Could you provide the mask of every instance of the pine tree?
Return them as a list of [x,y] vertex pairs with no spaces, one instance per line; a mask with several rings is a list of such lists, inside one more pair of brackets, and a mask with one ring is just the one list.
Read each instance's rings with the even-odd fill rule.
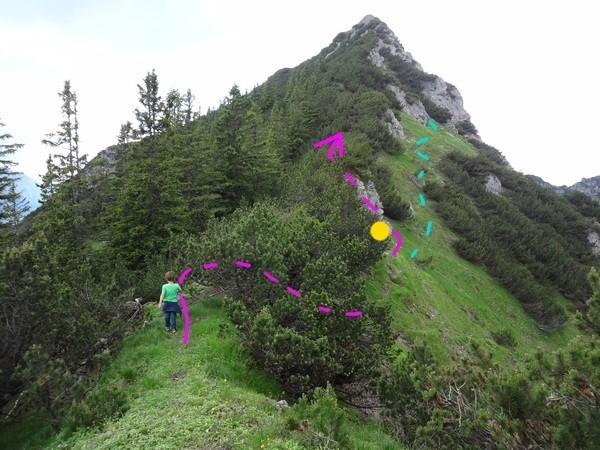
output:
[[587,321],[596,333],[600,334],[600,274],[597,269],[593,267],[589,272],[588,279],[592,287],[593,293],[587,302],[587,311],[585,316]]
[[238,161],[241,171],[240,187],[246,194],[248,199],[252,202],[275,192],[277,176],[282,164],[276,149],[278,131],[270,127],[265,127],[258,104],[254,103],[245,115],[244,121],[240,128],[240,156]]
[[14,178],[11,181],[10,187],[8,193],[8,198],[6,204],[5,210],[8,223],[12,229],[12,232],[15,232],[18,225],[22,220],[30,209],[26,199],[24,198],[23,193],[17,190],[16,182]]
[[240,204],[240,200],[244,198],[248,199],[247,185],[244,179],[244,168],[246,163],[243,159],[240,146],[240,130],[247,107],[247,99],[242,97],[238,87],[234,84],[229,93],[230,97],[225,98],[215,128],[215,141],[219,150],[216,162],[218,171],[224,174],[226,180],[221,187],[223,190],[221,194],[230,212]]
[[163,128],[172,128],[177,127],[183,124],[184,120],[184,114],[182,111],[182,107],[184,99],[181,95],[178,90],[173,89],[168,92],[166,97],[163,121]]
[[48,158],[46,161],[46,173],[42,177],[42,184],[35,184],[40,189],[41,195],[39,203],[43,204],[46,203],[52,196],[56,191],[59,183],[59,179],[58,166],[54,162],[52,155],[49,152]]
[[[11,208],[13,203],[19,201],[19,195],[14,192],[15,190],[14,186],[16,173],[10,169],[17,164],[9,159],[9,155],[14,154],[18,149],[23,147],[23,144],[11,143],[7,141],[13,137],[7,133],[1,133],[0,136],[0,237],[10,230],[13,223],[13,214]],[[6,126],[0,122],[0,128]]]
[[136,138],[136,130],[134,130],[131,122],[127,121],[126,123],[121,125],[119,133],[117,137],[118,144],[128,144]]
[[148,72],[143,81],[144,85],[138,85],[139,100],[143,108],[142,110],[136,109],[135,114],[139,124],[139,133],[141,137],[148,136],[154,136],[162,130],[162,124],[164,105],[159,94],[159,85],[157,76],[153,68],[152,72]]
[[62,101],[61,109],[63,120],[59,125],[58,132],[47,134],[47,139],[43,139],[41,143],[65,152],[56,154],[58,161],[57,168],[58,182],[63,183],[70,180],[69,189],[71,192],[71,200],[74,205],[78,202],[82,189],[82,183],[80,177],[77,176],[81,171],[87,160],[87,155],[80,155],[79,144],[79,131],[78,112],[77,108],[78,102],[76,92],[72,90],[70,81],[65,81],[63,90],[58,94]]
[[190,89],[186,89],[188,90],[183,98],[183,104],[184,108],[183,113],[183,121],[186,126],[193,120],[197,119],[200,115],[200,109],[196,112],[193,111],[193,105],[195,98]]

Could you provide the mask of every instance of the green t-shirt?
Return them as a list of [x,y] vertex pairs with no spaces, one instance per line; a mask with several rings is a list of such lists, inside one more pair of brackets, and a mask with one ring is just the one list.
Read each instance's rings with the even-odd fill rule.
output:
[[177,297],[177,293],[183,291],[178,283],[167,283],[162,286],[162,290],[163,300],[166,302],[176,302],[178,301]]

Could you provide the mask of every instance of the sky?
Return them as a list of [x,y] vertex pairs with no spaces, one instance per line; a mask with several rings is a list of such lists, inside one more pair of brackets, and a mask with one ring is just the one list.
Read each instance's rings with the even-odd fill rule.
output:
[[192,90],[202,111],[216,107],[234,83],[249,91],[282,67],[294,67],[326,47],[340,31],[347,31],[369,13],[385,22],[425,71],[438,75],[460,89],[465,107],[485,142],[501,150],[515,170],[537,175],[556,185],[570,185],[585,177],[600,176],[600,143],[589,136],[598,128],[600,65],[597,46],[600,41],[600,2],[582,0],[560,1],[546,0],[481,2],[476,0],[382,1],[258,1],[138,0],[68,1],[0,0],[0,118],[9,133],[26,146],[15,156],[19,170],[37,180],[44,170],[48,151],[40,142],[45,134],[56,130],[60,119],[60,101],[57,94],[68,78],[79,97],[81,150],[91,158],[108,145],[114,144],[121,124],[134,118],[138,85],[149,70],[156,69],[163,97],[169,89]]

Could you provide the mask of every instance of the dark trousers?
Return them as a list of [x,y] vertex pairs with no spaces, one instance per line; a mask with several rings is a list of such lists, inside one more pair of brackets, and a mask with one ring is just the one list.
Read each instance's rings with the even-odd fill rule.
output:
[[176,328],[176,317],[177,313],[173,311],[167,311],[169,312],[164,312],[165,324],[166,327],[171,330],[171,329],[175,330]]

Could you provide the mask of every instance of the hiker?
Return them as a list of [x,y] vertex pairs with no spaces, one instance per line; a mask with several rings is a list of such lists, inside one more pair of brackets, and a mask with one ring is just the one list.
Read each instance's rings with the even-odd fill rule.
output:
[[162,285],[162,290],[158,307],[160,308],[164,302],[163,310],[165,321],[165,328],[167,332],[176,333],[176,315],[181,313],[180,307],[179,307],[177,294],[183,292],[181,287],[176,281],[176,274],[169,270],[165,275],[166,283]]

